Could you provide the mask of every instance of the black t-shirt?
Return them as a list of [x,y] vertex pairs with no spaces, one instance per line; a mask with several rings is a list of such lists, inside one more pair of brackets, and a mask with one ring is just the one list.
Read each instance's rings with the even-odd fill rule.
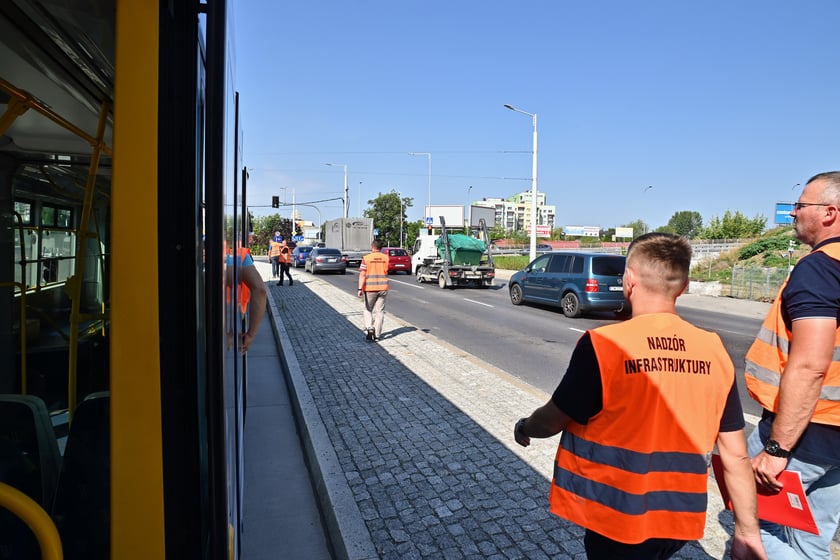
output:
[[[587,331],[579,340],[571,357],[567,371],[552,396],[553,403],[578,423],[584,425],[603,408],[603,390],[601,382],[600,368],[590,335]],[[719,432],[737,431],[744,428],[745,424],[737,386],[734,379],[728,395],[720,425]]]

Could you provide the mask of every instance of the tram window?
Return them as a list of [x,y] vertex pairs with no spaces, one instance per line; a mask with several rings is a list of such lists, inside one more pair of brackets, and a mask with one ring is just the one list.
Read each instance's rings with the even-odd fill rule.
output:
[[32,206],[29,202],[14,201],[14,211],[20,216],[22,224],[27,225],[32,223],[32,215],[31,217]]
[[55,219],[56,209],[52,207],[47,206],[43,206],[41,214],[41,225],[48,226],[55,225]]
[[63,209],[59,208],[57,212],[57,220],[56,227],[67,228],[71,227],[71,223],[72,213],[69,209]]
[[41,226],[46,227],[54,227],[67,228],[71,227],[72,213],[71,209],[55,207],[44,205],[41,212]]

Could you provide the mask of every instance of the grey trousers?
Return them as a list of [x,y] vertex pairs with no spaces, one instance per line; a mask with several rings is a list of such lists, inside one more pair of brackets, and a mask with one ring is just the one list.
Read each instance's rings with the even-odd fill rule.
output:
[[388,291],[368,292],[364,292],[364,299],[365,303],[363,315],[364,319],[364,329],[373,329],[376,338],[380,338],[385,314],[384,310],[386,298]]

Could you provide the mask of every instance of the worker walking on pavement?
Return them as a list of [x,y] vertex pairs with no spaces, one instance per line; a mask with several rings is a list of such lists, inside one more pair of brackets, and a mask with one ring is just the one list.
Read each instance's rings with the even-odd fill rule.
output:
[[269,253],[268,251],[269,258],[272,268],[272,279],[277,278],[279,273],[279,262],[281,250],[281,242],[282,238],[280,235],[279,231],[276,231],[274,236],[269,243]]
[[381,240],[375,239],[371,245],[371,253],[364,256],[360,264],[359,273],[358,296],[364,298],[365,305],[363,314],[366,339],[370,341],[380,340],[384,318],[385,302],[389,287],[388,270],[388,257],[381,252],[383,244]]
[[293,286],[293,280],[290,273],[291,255],[291,251],[286,240],[283,240],[281,244],[279,258],[279,264],[280,266],[278,286],[283,286],[284,276],[288,277],[289,282],[289,286]]

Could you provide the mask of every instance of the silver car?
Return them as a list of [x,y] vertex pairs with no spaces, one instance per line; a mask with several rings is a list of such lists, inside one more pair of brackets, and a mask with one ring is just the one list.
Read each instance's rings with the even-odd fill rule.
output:
[[315,274],[323,272],[336,272],[340,274],[345,274],[347,266],[347,259],[344,257],[339,249],[323,247],[315,247],[308,253],[304,266],[304,270]]

